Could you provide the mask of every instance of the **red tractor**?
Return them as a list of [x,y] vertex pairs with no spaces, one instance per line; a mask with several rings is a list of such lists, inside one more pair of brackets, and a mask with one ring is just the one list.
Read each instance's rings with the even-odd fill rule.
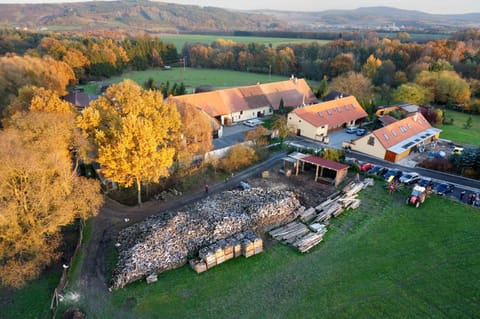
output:
[[427,194],[425,187],[415,185],[410,196],[409,197],[406,202],[413,205],[417,208],[424,202]]

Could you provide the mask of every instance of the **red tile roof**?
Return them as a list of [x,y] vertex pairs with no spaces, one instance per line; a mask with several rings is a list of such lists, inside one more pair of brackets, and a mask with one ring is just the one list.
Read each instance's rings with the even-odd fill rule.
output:
[[354,96],[349,96],[343,98],[329,101],[317,104],[296,109],[293,112],[298,116],[306,121],[316,127],[327,125],[331,127],[336,127],[348,122],[360,119],[369,116],[360,105]]
[[292,107],[318,102],[312,91],[304,79],[294,79],[290,80],[228,89],[179,96],[169,97],[169,100],[182,102],[190,104],[200,108],[213,117],[251,109],[269,106],[275,109],[279,108],[281,98],[284,102],[284,106],[288,107]]
[[378,118],[380,122],[381,122],[383,126],[389,125],[393,123],[398,121],[397,119],[389,115],[385,115],[378,117]]
[[384,127],[376,130],[373,133],[385,149],[389,148],[400,143],[406,139],[411,137],[428,129],[432,127],[431,126],[421,113],[416,113],[416,114],[395,122]]
[[316,156],[311,155],[301,158],[300,161],[304,161],[313,164],[317,165],[333,170],[337,171],[345,169],[347,169],[350,167],[347,165],[343,164],[329,160]]

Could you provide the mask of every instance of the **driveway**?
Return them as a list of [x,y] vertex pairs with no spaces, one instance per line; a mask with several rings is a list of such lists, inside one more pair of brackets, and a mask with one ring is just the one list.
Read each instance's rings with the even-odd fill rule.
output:
[[213,140],[214,150],[218,150],[244,141],[244,133],[251,130],[255,129],[255,127],[249,127],[245,125],[241,124],[237,124],[230,126],[223,126],[223,135],[221,138],[217,138]]

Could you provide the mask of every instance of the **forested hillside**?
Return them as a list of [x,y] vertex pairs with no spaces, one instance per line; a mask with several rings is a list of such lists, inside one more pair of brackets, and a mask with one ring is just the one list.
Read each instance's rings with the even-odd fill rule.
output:
[[176,4],[140,0],[136,1],[104,1],[73,3],[45,4],[0,4],[0,26],[50,30],[127,30],[131,32],[146,30],[152,32],[177,32],[181,31],[188,32],[196,31],[207,32],[223,32],[235,30],[255,30],[259,31],[273,29],[284,28],[285,24],[275,17],[261,14],[234,12],[218,8]]

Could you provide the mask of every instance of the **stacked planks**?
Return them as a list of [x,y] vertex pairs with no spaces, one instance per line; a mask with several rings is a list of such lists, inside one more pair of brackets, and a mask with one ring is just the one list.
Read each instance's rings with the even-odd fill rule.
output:
[[361,202],[357,197],[359,192],[367,186],[373,186],[373,180],[366,178],[364,182],[350,183],[340,192],[334,194],[314,208],[303,209],[298,213],[298,219],[271,231],[269,233],[273,238],[286,244],[290,245],[303,253],[307,252],[321,242],[327,231],[327,227],[331,218],[337,217],[341,214],[348,208],[353,209],[358,208]]

